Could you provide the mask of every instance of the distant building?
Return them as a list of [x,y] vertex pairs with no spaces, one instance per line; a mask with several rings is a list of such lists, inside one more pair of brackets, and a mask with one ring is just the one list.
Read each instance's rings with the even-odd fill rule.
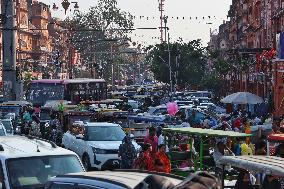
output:
[[[282,49],[284,58],[284,0],[232,0],[232,3],[228,12],[229,21],[220,25],[218,34],[211,35],[210,47],[213,49],[223,53],[222,56],[228,56],[231,63],[234,62],[235,69],[226,76],[230,88],[227,92],[229,93],[241,91],[246,91],[251,92],[265,98],[269,101],[274,100],[274,112],[276,116],[280,116],[284,114],[283,108],[284,108],[283,98],[284,90],[283,60],[271,60],[272,57],[268,58],[271,53],[273,54],[274,49],[278,50],[278,57],[280,57],[281,51]],[[250,62],[249,66],[246,69],[238,67],[239,61],[245,61]]]
[[[80,62],[78,53],[74,47],[68,46],[71,35],[70,31],[64,29],[59,19],[52,18],[50,6],[36,0],[16,0],[16,24],[18,29],[16,33],[16,37],[17,67],[24,78],[25,72],[31,73],[35,78],[41,79],[44,75],[49,77],[47,78],[59,78],[68,75],[67,71],[68,63],[76,64]],[[0,63],[2,64],[3,59],[2,50],[2,32],[0,32]],[[76,59],[72,59],[72,57],[77,57]]]

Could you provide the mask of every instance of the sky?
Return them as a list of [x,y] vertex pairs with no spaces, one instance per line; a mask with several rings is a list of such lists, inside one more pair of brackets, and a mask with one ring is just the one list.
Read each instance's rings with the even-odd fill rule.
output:
[[[203,44],[206,45],[210,39],[210,28],[214,31],[225,20],[227,20],[227,14],[232,0],[165,0],[165,10],[164,14],[169,17],[168,22],[170,40],[175,41],[180,38],[186,41],[197,39],[201,39]],[[145,28],[160,27],[160,17],[158,0],[118,0],[118,6],[123,10],[129,12],[135,17],[134,22],[134,28]],[[145,46],[152,44],[160,43],[160,30],[134,30],[131,35],[132,41]],[[60,9],[56,11],[52,11],[53,16],[64,19],[66,16],[61,5],[62,0],[37,0],[52,6],[55,2]],[[77,1],[81,11],[87,11],[92,6],[96,6],[98,0],[69,0],[70,2]],[[67,15],[72,15],[72,11],[68,11]],[[73,9],[73,4],[69,6]],[[140,16],[145,16],[141,20]]]

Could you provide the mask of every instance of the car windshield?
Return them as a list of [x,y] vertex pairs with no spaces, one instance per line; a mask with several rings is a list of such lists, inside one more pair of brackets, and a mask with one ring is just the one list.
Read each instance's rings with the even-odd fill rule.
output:
[[36,188],[43,187],[47,180],[54,176],[67,174],[70,173],[83,172],[83,169],[78,159],[75,155],[62,155],[60,156],[54,156],[34,157],[11,159],[7,161],[8,170],[11,184],[11,188],[15,189]]
[[87,127],[87,135],[86,140],[91,141],[122,141],[125,136],[125,134],[121,128],[122,127],[116,126],[94,126],[92,127]]
[[2,122],[5,128],[7,133],[12,134],[12,122],[9,120],[2,120]]

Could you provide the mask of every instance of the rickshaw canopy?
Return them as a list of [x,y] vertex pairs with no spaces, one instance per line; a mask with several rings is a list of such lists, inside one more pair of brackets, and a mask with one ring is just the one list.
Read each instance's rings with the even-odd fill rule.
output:
[[225,156],[220,159],[220,163],[223,165],[230,165],[234,167],[240,168],[251,171],[273,175],[277,176],[284,177],[284,167],[283,158],[272,156]]
[[284,142],[284,134],[272,134],[268,135],[268,141],[273,142]]
[[191,135],[209,136],[216,137],[234,137],[232,138],[241,137],[248,137],[252,136],[251,134],[239,133],[240,132],[229,131],[215,130],[209,129],[193,128],[188,127],[184,128],[164,128],[163,131],[167,133],[179,133]]

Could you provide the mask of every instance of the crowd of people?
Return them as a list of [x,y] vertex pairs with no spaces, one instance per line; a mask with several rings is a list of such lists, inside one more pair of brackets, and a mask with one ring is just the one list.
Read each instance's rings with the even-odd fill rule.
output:
[[171,166],[170,159],[166,151],[166,145],[162,143],[160,138],[160,143],[159,144],[159,139],[157,135],[156,134],[156,128],[150,126],[149,131],[149,135],[145,137],[143,146],[142,147],[141,151],[137,155],[133,143],[132,145],[130,135],[126,135],[126,136],[123,141],[119,148],[119,157],[121,157],[121,168],[124,169],[135,169],[152,171],[168,173],[171,173]]
[[[228,138],[220,140],[215,139],[215,148],[212,156],[214,160],[216,169],[218,174],[218,168],[221,169],[221,164],[220,166],[219,161],[223,156],[264,155],[270,154],[267,151],[267,137],[269,134],[282,133],[281,130],[284,121],[273,120],[272,116],[268,116],[265,118],[261,118],[238,112],[234,112],[233,114],[222,122],[222,126],[219,129],[246,133],[251,135],[251,125],[257,125],[272,124],[272,129],[269,133],[265,133],[261,126],[258,128],[257,135],[254,139],[248,137],[243,140],[239,139],[240,138],[232,139]],[[165,138],[160,127],[155,128],[151,127],[149,130],[149,134],[144,140],[144,145],[142,145],[142,149],[137,155],[134,147],[131,143],[131,139],[129,135],[127,135],[119,149],[119,154],[122,160],[121,168],[126,169],[136,169],[154,171],[158,172],[171,173],[171,162],[167,152],[168,152],[168,146],[164,143]],[[237,183],[236,181],[235,189],[251,189],[256,182],[261,183],[263,189],[274,188],[284,189],[284,179],[267,174],[257,175],[251,173],[245,170],[237,170],[238,174]],[[210,120],[198,120],[193,112],[191,117],[189,118],[187,123],[197,126],[198,125],[210,123]],[[272,155],[284,158],[284,144],[279,144],[270,155]],[[185,149],[182,145],[184,140],[180,139],[180,145],[178,146],[180,151],[185,151],[189,150],[188,144],[187,142]],[[191,150],[195,151],[194,146]],[[201,126],[201,127],[205,128],[207,127]]]

